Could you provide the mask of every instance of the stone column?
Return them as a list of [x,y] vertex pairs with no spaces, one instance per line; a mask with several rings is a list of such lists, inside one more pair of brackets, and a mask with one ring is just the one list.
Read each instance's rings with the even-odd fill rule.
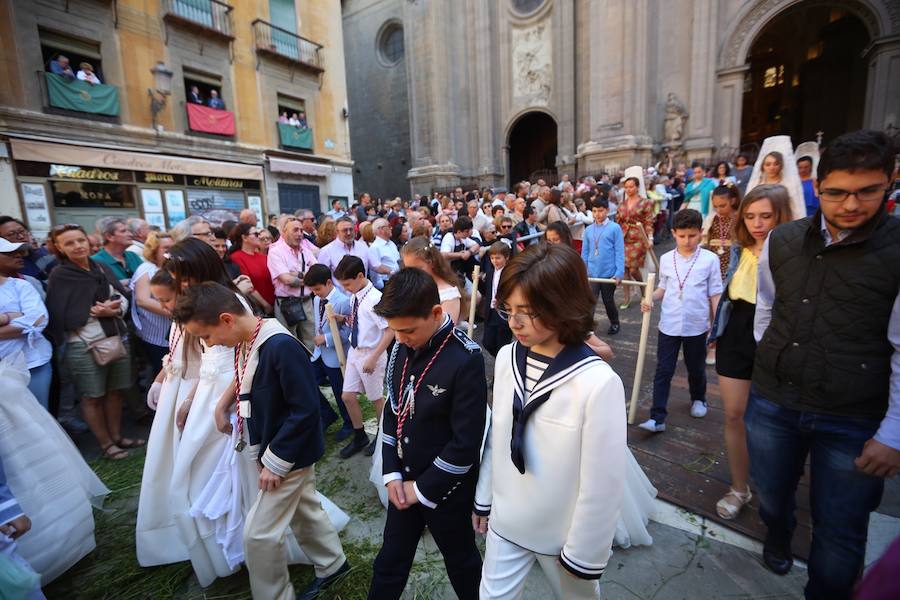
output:
[[689,159],[705,159],[710,156],[714,145],[713,134],[713,95],[715,87],[717,20],[718,0],[694,0],[693,7],[692,41],[690,75],[690,94],[688,100],[688,119],[686,137],[684,145]]
[[718,147],[730,147],[736,149],[740,147],[742,110],[743,100],[743,88],[745,75],[749,69],[749,65],[744,65],[739,67],[721,70],[716,73],[716,88],[714,106],[713,138]]
[[866,100],[864,116],[864,127],[883,131],[890,125],[900,128],[900,34],[874,39],[867,49],[868,70]]
[[[557,139],[557,155],[556,164],[559,175],[568,174],[574,180],[576,170],[575,161],[576,144],[575,121],[576,104],[578,100],[575,96],[576,61],[575,50],[575,35],[576,27],[573,2],[559,2],[555,7],[553,32],[554,36],[553,44],[555,56],[553,62],[557,66],[554,84],[555,91],[554,100],[558,108]],[[590,78],[585,78],[588,83]]]

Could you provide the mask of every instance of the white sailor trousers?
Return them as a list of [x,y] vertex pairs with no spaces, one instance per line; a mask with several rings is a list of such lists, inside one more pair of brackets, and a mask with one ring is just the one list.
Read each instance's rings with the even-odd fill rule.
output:
[[510,542],[502,538],[489,529],[486,538],[486,549],[483,565],[480,593],[480,600],[519,600],[523,597],[525,580],[535,561],[539,564],[558,600],[595,600],[600,598],[599,584],[598,580],[586,580],[577,578],[569,574],[557,561],[557,557],[535,553]]

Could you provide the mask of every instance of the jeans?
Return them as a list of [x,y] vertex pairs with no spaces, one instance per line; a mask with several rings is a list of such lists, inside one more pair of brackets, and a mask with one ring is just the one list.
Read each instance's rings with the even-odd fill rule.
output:
[[667,413],[667,405],[671,384],[671,380],[674,374],[679,351],[683,347],[684,362],[687,368],[691,401],[706,401],[706,378],[705,365],[707,333],[684,337],[667,335],[660,331],[658,337],[657,364],[653,388],[653,402],[651,410],[651,418],[658,423],[664,423]]
[[788,549],[795,527],[795,492],[808,455],[810,459],[810,503],[813,524],[812,543],[808,566],[809,579],[804,593],[808,600],[850,598],[853,586],[864,564],[869,515],[880,503],[884,485],[883,478],[866,475],[856,469],[854,459],[859,456],[866,441],[872,438],[879,426],[879,420],[835,416],[787,409],[763,397],[751,388],[745,419],[751,474],[760,502],[760,515],[768,528],[767,541],[778,548]]
[[50,360],[47,363],[30,369],[30,380],[27,387],[45,409],[49,409],[49,397],[53,371]]
[[[314,370],[316,374],[317,379],[327,378],[329,382],[345,428],[352,429],[353,425],[342,399],[343,377],[340,367],[336,368],[327,367],[320,356],[313,363]],[[335,414],[329,403],[325,400],[328,407],[326,412],[324,404],[322,407],[322,416],[323,422],[330,420],[329,416]],[[324,398],[320,393],[320,404]]]
[[605,308],[607,316],[611,325],[619,325],[619,316],[618,309],[614,300],[616,285],[612,283],[591,282],[590,286],[593,293],[601,298]]

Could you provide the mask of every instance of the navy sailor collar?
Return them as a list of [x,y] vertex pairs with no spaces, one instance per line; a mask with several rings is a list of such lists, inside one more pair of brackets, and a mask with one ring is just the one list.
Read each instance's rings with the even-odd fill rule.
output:
[[525,405],[526,391],[525,384],[526,362],[528,349],[518,342],[514,342],[511,354],[514,388],[514,394],[512,406],[513,416],[511,443],[511,458],[518,471],[525,474],[524,443],[525,427],[530,416],[545,402],[550,398],[552,391],[576,375],[596,364],[604,362],[585,344],[565,346],[549,365],[533,388],[530,395],[531,400]]

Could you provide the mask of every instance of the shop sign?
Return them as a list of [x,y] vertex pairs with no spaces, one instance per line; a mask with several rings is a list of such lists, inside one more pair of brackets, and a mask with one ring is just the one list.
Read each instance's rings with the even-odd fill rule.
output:
[[168,173],[148,172],[137,172],[136,177],[138,182],[142,183],[162,185],[185,185],[185,177],[182,175]]
[[237,190],[244,189],[259,189],[259,182],[254,180],[235,179],[222,177],[194,176],[187,176],[187,185],[193,187],[216,189],[233,189]]
[[125,171],[103,169],[99,168],[67,165],[50,164],[50,177],[72,179],[112,182],[113,183],[117,182],[132,181],[131,174]]

